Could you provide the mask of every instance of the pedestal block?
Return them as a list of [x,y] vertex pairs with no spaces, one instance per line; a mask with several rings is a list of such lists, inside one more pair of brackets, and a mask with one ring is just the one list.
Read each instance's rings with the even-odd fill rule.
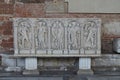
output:
[[24,75],[29,75],[30,74],[34,75],[35,74],[36,75],[37,74],[38,76],[39,72],[37,69],[37,58],[25,58],[25,70],[23,72]]
[[91,58],[79,58],[79,67],[78,74],[93,74],[93,72],[91,68]]

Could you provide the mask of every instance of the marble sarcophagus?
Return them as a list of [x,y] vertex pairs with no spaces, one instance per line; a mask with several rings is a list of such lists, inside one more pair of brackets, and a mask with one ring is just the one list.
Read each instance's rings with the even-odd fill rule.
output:
[[100,56],[101,50],[101,37],[100,39],[101,33],[101,20],[97,18],[14,18],[14,46],[15,56],[26,56],[45,57],[79,57],[92,56],[90,57],[96,56]]

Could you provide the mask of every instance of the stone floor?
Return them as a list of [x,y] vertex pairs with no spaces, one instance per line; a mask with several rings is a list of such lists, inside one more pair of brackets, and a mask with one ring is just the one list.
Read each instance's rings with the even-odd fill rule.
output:
[[120,72],[116,72],[118,71],[114,72],[109,71],[111,72],[107,71],[109,72],[104,72],[100,71],[102,72],[98,71],[100,72],[95,72],[95,74],[93,75],[77,75],[77,74],[73,72],[72,74],[72,72],[68,72],[56,71],[57,72],[53,71],[54,72],[50,71],[52,72],[47,71],[49,72],[45,71],[41,72],[41,74],[39,75],[22,75],[22,73],[8,72],[0,71],[0,80],[120,80]]
[[83,75],[69,76],[34,76],[30,75],[32,76],[6,76],[8,77],[2,76],[1,75],[0,80],[120,80],[120,76],[107,76],[93,75],[89,76],[91,75]]

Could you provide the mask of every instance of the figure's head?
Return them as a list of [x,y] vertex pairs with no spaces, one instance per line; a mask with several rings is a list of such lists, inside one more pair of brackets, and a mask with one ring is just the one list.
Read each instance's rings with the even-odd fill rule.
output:
[[44,21],[40,21],[36,23],[38,24],[37,25],[42,27],[43,25],[45,27],[46,26],[46,22]]
[[69,28],[74,27],[75,27],[79,25],[76,21],[71,21],[70,23],[69,21],[68,27],[71,27]]

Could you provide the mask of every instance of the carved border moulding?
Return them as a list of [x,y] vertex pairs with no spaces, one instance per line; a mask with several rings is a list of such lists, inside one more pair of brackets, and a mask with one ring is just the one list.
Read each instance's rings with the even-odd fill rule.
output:
[[65,57],[63,56],[70,57],[91,56],[100,56],[101,50],[101,40],[100,36],[101,32],[101,20],[97,18],[14,18],[14,43],[15,55],[18,56],[35,56],[42,57],[46,56],[50,57],[61,57],[59,56]]

